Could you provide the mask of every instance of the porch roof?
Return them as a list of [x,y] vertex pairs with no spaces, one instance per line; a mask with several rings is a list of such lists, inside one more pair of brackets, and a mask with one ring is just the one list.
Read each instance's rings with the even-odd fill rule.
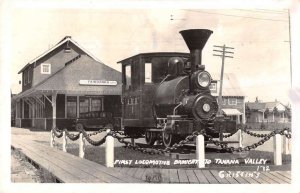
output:
[[234,109],[226,108],[221,110],[223,111],[225,115],[229,116],[236,115],[240,115],[244,114],[242,113],[237,109]]

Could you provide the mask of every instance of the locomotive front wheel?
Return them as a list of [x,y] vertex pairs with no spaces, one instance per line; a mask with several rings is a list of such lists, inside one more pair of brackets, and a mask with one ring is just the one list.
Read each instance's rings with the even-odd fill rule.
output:
[[162,137],[164,146],[167,147],[169,147],[174,146],[172,145],[179,141],[178,136],[175,135],[170,133],[164,132],[163,131]]
[[145,140],[147,144],[152,146],[152,144],[153,146],[156,140],[156,137],[154,133],[150,131],[146,131],[145,134]]
[[106,124],[108,125],[105,125],[106,130],[107,129],[114,130],[114,126],[110,123]]
[[84,126],[80,123],[77,123],[75,127],[75,128],[77,131],[81,131],[84,130]]

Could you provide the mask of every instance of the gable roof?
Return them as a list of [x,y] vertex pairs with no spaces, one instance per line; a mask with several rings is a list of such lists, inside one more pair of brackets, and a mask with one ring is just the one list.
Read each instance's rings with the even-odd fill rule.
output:
[[90,57],[94,59],[94,60],[98,62],[103,63],[102,61],[101,61],[93,55],[88,51],[81,46],[75,41],[70,37],[72,36],[66,36],[54,46],[37,57],[32,60],[19,71],[18,74],[19,74],[25,70],[28,66],[34,63],[40,59],[44,57],[52,52],[69,41],[70,42],[74,44],[77,47],[84,52]]
[[[61,69],[33,87],[13,97],[13,101],[22,97],[27,97],[32,95],[56,91],[61,94],[77,94],[79,93],[105,95],[121,95],[122,85],[122,77],[120,72],[102,63],[96,61],[87,56],[81,56],[80,58],[72,63]],[[79,81],[84,79],[87,80],[112,80],[117,81],[117,86],[100,86],[80,85]],[[66,74],[73,74],[70,76],[66,76]]]
[[281,111],[279,110],[284,110],[285,106],[286,105],[284,105],[278,101],[270,102],[262,102],[256,101],[258,102],[246,102],[246,107],[247,105],[250,109],[251,110],[259,110],[257,111],[268,109],[271,111],[273,111],[275,107],[278,108],[278,107],[281,108],[277,110]]
[[[230,73],[224,73],[223,80],[222,92],[222,96],[240,96],[244,97],[245,95],[244,91],[242,89],[238,80],[235,75],[236,74]],[[219,81],[218,82],[218,86],[217,93],[212,93],[212,95],[217,96],[219,95],[220,79],[220,74],[211,74],[213,80]]]

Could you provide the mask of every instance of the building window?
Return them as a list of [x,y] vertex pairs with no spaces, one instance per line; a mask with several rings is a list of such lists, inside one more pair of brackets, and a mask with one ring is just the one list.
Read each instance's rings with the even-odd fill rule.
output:
[[212,82],[210,86],[209,87],[211,92],[213,93],[217,93],[217,83]]
[[152,83],[152,63],[145,63],[145,83]]
[[223,105],[227,105],[226,104],[227,99],[225,98],[222,99]]
[[235,98],[229,98],[228,100],[228,104],[231,105],[237,105],[237,99]]
[[41,74],[51,74],[51,64],[48,64],[45,63],[41,64]]
[[91,101],[91,111],[101,111],[102,109],[102,98],[92,98]]
[[85,97],[80,97],[80,104],[79,111],[80,113],[84,113],[89,112],[89,98]]
[[27,85],[28,77],[27,79],[28,76],[28,72],[27,74],[28,70],[24,70],[23,73],[23,81],[24,85]]
[[30,83],[31,82],[31,78],[30,73],[31,68],[29,67],[27,71],[27,83]]
[[67,96],[67,118],[76,118],[77,116],[77,97],[75,96]]

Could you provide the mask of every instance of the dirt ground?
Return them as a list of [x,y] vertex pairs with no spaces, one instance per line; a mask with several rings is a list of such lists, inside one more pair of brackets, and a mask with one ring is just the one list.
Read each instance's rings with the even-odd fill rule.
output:
[[24,156],[17,152],[12,150],[11,157],[11,182],[34,183],[40,183],[41,181],[41,179],[38,174],[38,170],[28,162],[26,160]]

